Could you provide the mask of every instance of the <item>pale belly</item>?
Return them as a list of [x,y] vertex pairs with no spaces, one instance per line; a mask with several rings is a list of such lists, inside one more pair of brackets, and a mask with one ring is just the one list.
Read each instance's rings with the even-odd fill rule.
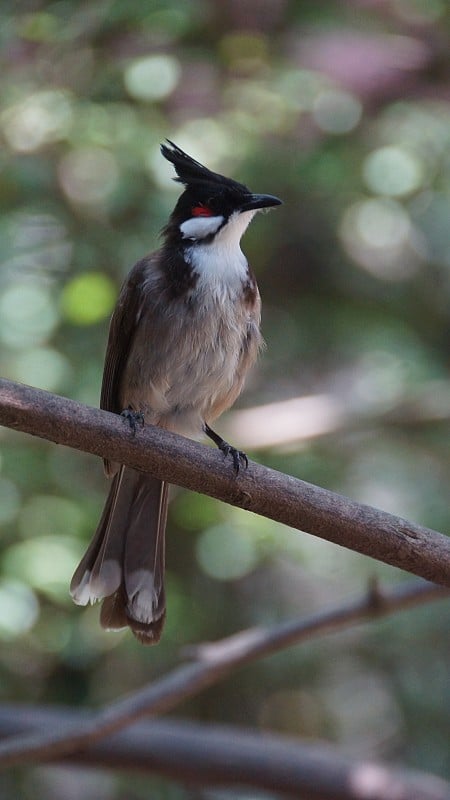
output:
[[232,404],[241,391],[246,372],[256,358],[260,342],[258,327],[245,310],[228,305],[225,312],[217,307],[214,314],[179,314],[163,326],[158,326],[159,336],[142,326],[135,338],[127,363],[121,393],[124,406],[142,412],[146,421],[186,435],[195,436],[201,433],[204,421],[211,422]]

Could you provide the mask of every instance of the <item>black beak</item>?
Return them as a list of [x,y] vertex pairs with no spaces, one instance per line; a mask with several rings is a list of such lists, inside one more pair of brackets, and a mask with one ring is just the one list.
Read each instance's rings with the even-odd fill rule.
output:
[[245,202],[241,205],[240,212],[259,209],[275,206],[282,204],[282,201],[278,198],[274,196],[270,195],[258,194],[250,194]]

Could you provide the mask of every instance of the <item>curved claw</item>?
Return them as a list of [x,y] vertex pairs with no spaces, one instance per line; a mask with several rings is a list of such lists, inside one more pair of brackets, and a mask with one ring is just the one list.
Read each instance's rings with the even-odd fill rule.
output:
[[245,452],[237,449],[224,441],[219,445],[219,449],[223,452],[226,458],[229,454],[232,458],[233,462],[233,466],[236,474],[238,474],[240,469],[241,463],[247,470],[248,466],[248,458]]
[[236,475],[239,473],[241,463],[247,470],[248,464],[248,459],[246,453],[233,447],[218,434],[211,429],[209,425],[205,422],[204,425],[204,431],[208,437],[212,439],[212,440],[224,454],[225,458],[230,454],[233,460],[233,465]]
[[121,412],[121,415],[128,423],[134,435],[136,435],[137,426],[139,423],[141,427],[144,427],[144,416],[143,412],[138,412],[129,408],[125,409]]

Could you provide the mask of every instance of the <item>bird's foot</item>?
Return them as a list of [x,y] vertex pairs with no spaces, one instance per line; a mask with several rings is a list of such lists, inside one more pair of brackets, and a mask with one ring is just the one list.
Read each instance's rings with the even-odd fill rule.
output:
[[238,474],[241,466],[248,467],[248,459],[246,453],[237,449],[224,440],[221,436],[212,430],[207,423],[204,423],[204,430],[206,434],[217,446],[221,452],[223,452],[225,457],[231,456],[235,473]]
[[238,474],[242,464],[247,470],[248,466],[248,458],[245,452],[241,450],[237,449],[224,440],[222,440],[218,447],[221,452],[223,452],[225,457],[231,456],[233,462],[233,466],[236,474]]
[[144,416],[143,412],[138,412],[129,408],[125,409],[121,412],[121,415],[128,423],[134,435],[136,435],[137,426],[144,427]]

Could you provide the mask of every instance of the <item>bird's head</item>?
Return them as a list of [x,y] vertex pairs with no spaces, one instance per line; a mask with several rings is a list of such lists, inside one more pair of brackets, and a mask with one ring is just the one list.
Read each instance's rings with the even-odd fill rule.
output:
[[174,165],[177,176],[175,180],[184,184],[185,188],[177,203],[164,232],[167,240],[191,246],[198,244],[208,245],[220,235],[232,240],[238,245],[241,237],[255,213],[259,210],[281,204],[282,201],[272,195],[254,194],[244,185],[220,174],[211,171],[189,156],[172,142],[167,139],[167,144],[161,144],[161,154]]

